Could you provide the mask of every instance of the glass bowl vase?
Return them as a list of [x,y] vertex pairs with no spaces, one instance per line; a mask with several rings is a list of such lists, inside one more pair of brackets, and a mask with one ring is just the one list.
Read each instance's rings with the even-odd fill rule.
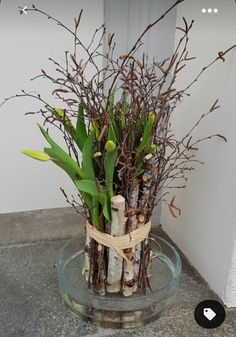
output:
[[81,319],[92,323],[101,327],[118,329],[119,328],[134,328],[142,326],[157,319],[166,312],[169,307],[175,302],[176,292],[181,270],[181,260],[179,254],[173,246],[161,237],[151,234],[150,238],[153,252],[153,257],[151,265],[149,282],[152,290],[146,294],[136,293],[131,296],[127,297],[117,294],[96,295],[89,288],[82,273],[84,262],[84,256],[85,236],[81,236],[66,242],[59,252],[56,261],[56,268],[58,276],[59,290],[62,301],[71,312]]

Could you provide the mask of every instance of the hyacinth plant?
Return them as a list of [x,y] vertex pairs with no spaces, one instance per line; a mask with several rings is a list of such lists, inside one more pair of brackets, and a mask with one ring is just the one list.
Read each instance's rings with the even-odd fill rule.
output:
[[[180,214],[180,210],[174,203],[175,198],[170,192],[172,188],[185,188],[188,173],[195,169],[195,164],[202,163],[196,158],[199,142],[214,137],[226,138],[218,134],[207,136],[202,139],[193,139],[193,132],[207,115],[219,108],[217,100],[207,112],[203,113],[193,126],[181,139],[177,139],[171,128],[171,117],[174,110],[188,94],[189,90],[205,71],[219,60],[225,62],[225,55],[236,46],[232,46],[225,51],[219,52],[215,59],[205,66],[187,86],[180,89],[175,88],[178,74],[184,70],[194,57],[189,56],[188,49],[189,34],[194,22],[189,23],[183,17],[183,25],[177,28],[182,34],[171,56],[166,60],[149,59],[145,53],[139,58],[137,52],[142,44],[142,38],[168,14],[172,9],[184,0],[179,0],[159,18],[147,26],[127,54],[114,57],[115,43],[114,35],[107,34],[104,24],[95,31],[89,44],[85,46],[79,36],[79,28],[83,10],[74,21],[74,31],[52,16],[33,6],[27,11],[41,14],[56,23],[74,37],[73,52],[65,52],[65,60],[62,64],[56,60],[50,59],[56,70],[56,77],[43,70],[39,76],[49,80],[55,87],[51,95],[60,101],[59,107],[52,106],[43,99],[40,94],[35,94],[24,92],[13,97],[31,97],[43,103],[40,111],[34,112],[44,116],[44,125],[38,125],[40,131],[48,144],[42,152],[27,150],[21,152],[40,161],[51,161],[66,172],[77,189],[80,201],[74,197],[69,198],[65,191],[61,189],[68,203],[75,208],[78,213],[86,218],[87,222],[99,231],[114,236],[121,236],[140,228],[150,221],[154,207],[161,201],[168,205],[171,214],[175,217]],[[84,274],[89,287],[97,294],[118,293],[128,296],[138,291],[144,293],[151,291],[149,279],[150,275],[149,270],[152,258],[150,241],[147,237],[134,247],[123,250],[124,258],[113,249],[94,240],[87,233],[85,249]],[[64,149],[50,136],[50,127],[58,129],[64,142]],[[87,68],[93,69],[91,77],[87,76]],[[87,58],[80,58],[80,50]],[[105,43],[105,52],[100,52]]]

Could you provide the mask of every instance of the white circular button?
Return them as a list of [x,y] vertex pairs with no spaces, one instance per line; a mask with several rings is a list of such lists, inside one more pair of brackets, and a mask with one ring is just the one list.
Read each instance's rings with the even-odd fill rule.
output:
[[214,13],[218,13],[218,9],[216,8],[212,11],[214,11]]
[[208,13],[212,13],[212,9],[210,7],[208,10]]
[[202,10],[202,13],[206,13],[207,11],[204,7]]

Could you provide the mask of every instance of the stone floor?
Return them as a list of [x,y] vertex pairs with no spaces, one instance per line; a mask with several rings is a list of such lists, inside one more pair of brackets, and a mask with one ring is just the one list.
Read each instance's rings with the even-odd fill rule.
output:
[[217,299],[216,295],[209,289],[205,283],[183,257],[183,270],[178,291],[176,304],[170,308],[167,314],[158,320],[142,328],[129,330],[111,330],[99,328],[75,318],[61,303],[58,293],[56,276],[54,268],[55,256],[64,241],[58,240],[28,244],[22,244],[0,247],[0,337],[7,337],[101,337],[121,337],[125,336],[134,337],[178,337],[236,337],[236,310],[227,310],[225,322],[218,328],[210,330],[202,328],[196,324],[193,314],[195,306],[204,299]]

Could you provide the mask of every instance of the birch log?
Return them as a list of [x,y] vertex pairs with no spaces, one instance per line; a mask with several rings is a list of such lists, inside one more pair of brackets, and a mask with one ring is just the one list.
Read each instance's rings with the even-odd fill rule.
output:
[[95,285],[95,292],[101,295],[105,295],[106,291],[106,286],[105,288],[106,282],[106,280],[104,266],[104,253],[105,247],[99,243],[96,243],[97,249],[97,254],[94,256],[97,256],[97,262],[96,260],[97,266],[97,274],[95,278],[96,282],[97,281]]
[[92,281],[90,278],[91,274],[91,269],[90,271],[91,265],[91,257],[90,259],[91,253],[91,245],[92,241],[91,237],[87,234],[86,235],[85,253],[85,278],[87,282]]
[[[123,258],[117,254],[117,252],[110,248],[109,250],[108,269],[107,280],[106,291],[109,293],[115,293],[120,292],[121,288],[121,284],[123,264]],[[111,235],[116,236],[121,236],[125,234],[126,228],[125,205],[125,199],[122,195],[118,195],[111,198],[111,213],[112,217],[111,228]]]
[[147,154],[144,159],[146,163],[146,170],[143,176],[143,188],[141,200],[141,205],[144,210],[144,215],[147,216],[149,207],[149,203],[152,196],[152,184],[154,177],[153,168],[155,156],[151,154]]
[[[146,170],[144,175],[143,176],[143,188],[141,200],[141,206],[144,210],[144,214],[145,220],[148,212],[148,209],[150,200],[150,196],[152,196],[152,182],[154,178],[154,175],[152,171],[152,167],[154,164],[155,156],[151,154],[147,154],[144,159],[146,163]],[[147,277],[151,277],[151,267],[150,261],[148,267],[147,272]],[[145,239],[144,244],[145,247],[148,243],[148,239]],[[151,259],[152,255],[152,251],[150,250],[149,262]]]
[[[141,259],[141,243],[139,243],[135,248],[135,275],[137,276],[137,280],[134,291],[136,291],[138,287],[138,279],[140,267]],[[146,217],[142,214],[139,214],[138,219],[137,228],[138,228],[145,224]]]
[[[122,294],[125,296],[130,296],[137,290],[139,266],[140,258],[140,251],[137,246],[141,247],[139,243],[134,249],[130,249],[130,250],[129,254],[133,260],[133,264],[128,264],[125,260],[124,263],[124,274],[123,279]],[[129,205],[131,209],[135,210],[136,209],[138,205],[139,185],[137,184],[136,183],[131,194],[130,199]],[[131,217],[130,220],[130,231],[136,230],[138,226],[138,222],[136,213],[134,212]]]

